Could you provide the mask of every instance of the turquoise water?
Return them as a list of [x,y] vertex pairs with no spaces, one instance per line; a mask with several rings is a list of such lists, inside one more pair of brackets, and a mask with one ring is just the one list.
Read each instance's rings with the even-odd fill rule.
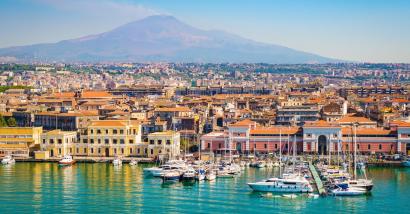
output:
[[127,165],[117,168],[109,164],[98,163],[94,164],[87,164],[81,163],[74,166],[61,168],[57,164],[49,163],[18,163],[11,166],[0,166],[0,213],[52,213],[111,213],[115,212],[128,213],[266,213],[286,213],[290,212],[315,213],[333,213],[337,212],[366,213],[400,213],[407,212],[410,193],[410,168],[369,168],[368,175],[374,180],[375,188],[370,196],[348,197],[328,197],[316,199],[301,197],[294,199],[260,197],[259,193],[252,192],[247,186],[247,182],[263,179],[277,173],[269,169],[248,169],[240,177],[233,179],[218,179],[213,182],[205,182],[190,184],[179,183],[164,185],[160,179],[144,176],[141,165],[134,167]]

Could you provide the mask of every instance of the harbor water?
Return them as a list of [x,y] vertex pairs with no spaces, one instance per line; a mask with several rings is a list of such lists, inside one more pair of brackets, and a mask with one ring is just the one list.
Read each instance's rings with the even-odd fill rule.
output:
[[163,184],[161,179],[144,175],[143,170],[147,165],[130,166],[126,164],[120,167],[115,167],[111,164],[99,163],[79,163],[73,166],[60,167],[55,163],[18,163],[8,166],[0,166],[0,213],[111,213],[115,212],[126,213],[290,213],[348,213],[409,213],[408,202],[410,191],[410,168],[385,168],[377,167],[369,168],[367,174],[374,181],[374,188],[371,195],[352,197],[338,197],[328,196],[315,199],[302,194],[296,198],[289,198],[276,195],[269,197],[261,197],[260,193],[254,192],[247,186],[247,182],[258,181],[275,175],[279,172],[274,169],[262,169],[248,168],[239,176],[235,178],[219,178],[211,182],[205,181],[189,183],[179,183]]

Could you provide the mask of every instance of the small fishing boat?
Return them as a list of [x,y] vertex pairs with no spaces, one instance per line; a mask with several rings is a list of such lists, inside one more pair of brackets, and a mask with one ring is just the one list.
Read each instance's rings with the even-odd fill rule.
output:
[[130,166],[134,166],[138,165],[138,161],[136,160],[131,160],[129,164]]
[[59,161],[59,165],[62,166],[66,166],[75,164],[76,161],[75,161],[71,155],[66,155]]
[[11,155],[8,155],[4,157],[1,162],[3,165],[14,164],[15,162],[15,161]]
[[112,162],[114,166],[121,166],[122,165],[122,161],[119,157],[115,157],[115,158]]

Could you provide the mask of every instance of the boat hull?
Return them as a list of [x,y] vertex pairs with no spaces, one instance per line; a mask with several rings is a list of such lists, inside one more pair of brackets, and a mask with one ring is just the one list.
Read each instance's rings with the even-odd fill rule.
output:
[[248,185],[252,190],[260,192],[276,192],[295,193],[309,193],[313,192],[313,189],[309,188],[297,188],[289,186],[290,187],[285,186],[267,185],[262,185],[255,183],[249,183]]

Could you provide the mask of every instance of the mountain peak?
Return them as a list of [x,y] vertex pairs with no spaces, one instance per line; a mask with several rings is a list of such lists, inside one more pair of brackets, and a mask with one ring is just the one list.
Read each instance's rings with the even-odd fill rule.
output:
[[261,43],[246,39],[239,36],[221,31],[210,31],[202,30],[186,24],[169,15],[154,15],[121,26],[113,30],[104,33],[51,44],[44,44],[0,49],[0,57],[14,57],[22,61],[33,61],[31,60],[74,62],[83,61],[89,62],[108,61],[131,61],[135,62],[158,61],[187,62],[231,62],[235,63],[248,62],[283,63],[334,62],[334,60],[316,55],[295,50],[281,46]]

